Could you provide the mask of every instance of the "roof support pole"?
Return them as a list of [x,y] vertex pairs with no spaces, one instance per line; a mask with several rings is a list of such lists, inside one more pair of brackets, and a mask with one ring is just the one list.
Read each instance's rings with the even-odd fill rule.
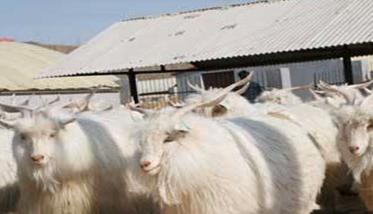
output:
[[353,78],[352,63],[350,55],[347,54],[343,56],[343,61],[344,75],[346,83],[349,85],[353,84]]
[[130,89],[130,93],[133,98],[133,99],[135,103],[139,103],[139,99],[138,95],[136,79],[136,73],[132,70],[134,69],[129,69],[128,73],[128,77]]

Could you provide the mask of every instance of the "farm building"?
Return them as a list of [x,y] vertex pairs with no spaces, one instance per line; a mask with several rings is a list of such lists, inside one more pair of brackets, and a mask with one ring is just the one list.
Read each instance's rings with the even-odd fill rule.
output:
[[37,95],[35,99],[31,99],[31,104],[40,105],[40,97],[46,100],[50,100],[60,94],[61,100],[69,100],[75,97],[79,97],[89,92],[90,88],[95,87],[101,87],[97,90],[97,94],[94,99],[114,104],[119,104],[119,78],[113,76],[97,77],[72,77],[56,79],[34,79],[40,70],[57,62],[64,56],[64,54],[44,48],[29,44],[9,41],[0,42],[0,69],[1,73],[0,80],[0,101],[7,103],[22,101],[33,95]]
[[[253,66],[212,71],[202,71],[191,73],[189,72],[176,74],[177,83],[180,92],[187,92],[189,89],[187,82],[191,82],[204,88],[215,87],[224,87],[240,79],[239,73],[255,71],[255,74],[252,80],[260,85],[260,89],[250,88],[248,93],[246,95],[249,100],[254,100],[256,96],[260,94],[261,91],[272,88],[286,88],[319,83],[319,80],[335,84],[341,84],[345,82],[343,63],[342,59],[331,59],[327,60],[306,62],[291,63],[261,66]],[[371,75],[370,58],[363,57],[352,60],[353,83],[359,83],[371,79]],[[308,99],[312,97],[306,90],[300,90],[294,92],[303,98]],[[183,99],[187,93],[180,93],[179,96]]]
[[[337,83],[343,82],[356,83],[370,78],[368,57],[353,62],[353,57],[373,54],[373,2],[369,0],[285,0],[283,1],[267,1],[213,8],[163,15],[156,17],[146,17],[127,20],[116,23],[71,53],[60,62],[43,71],[40,76],[47,77],[104,75],[127,75],[128,79],[125,83],[135,100],[139,100],[140,91],[142,87],[137,84],[137,76],[158,73],[170,73],[176,76],[176,86],[169,84],[167,92],[182,96],[192,90],[186,86],[186,80],[208,87],[224,86],[234,81],[242,70],[257,70],[255,79],[264,87],[286,87],[305,84],[321,79]],[[219,81],[220,76],[225,80]]]

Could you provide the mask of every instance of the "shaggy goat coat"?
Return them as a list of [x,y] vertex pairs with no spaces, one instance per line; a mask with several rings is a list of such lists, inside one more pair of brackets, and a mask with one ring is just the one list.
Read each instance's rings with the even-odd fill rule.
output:
[[303,103],[302,99],[296,95],[291,91],[289,91],[285,89],[273,89],[269,91],[264,91],[264,92],[260,94],[260,96],[256,98],[256,102],[261,103],[268,103],[284,105],[288,106],[295,105]]
[[[154,213],[152,202],[145,197],[132,194],[128,191],[127,180],[130,175],[127,165],[130,159],[134,158],[136,147],[128,142],[129,137],[128,132],[131,127],[130,117],[127,112],[121,111],[104,112],[99,115],[91,114],[84,114],[78,117],[75,122],[68,124],[59,131],[56,151],[45,166],[39,168],[31,165],[29,156],[24,155],[24,150],[19,141],[19,136],[14,137],[13,151],[18,165],[18,174],[21,192],[21,196],[17,212],[23,214],[41,214],[50,213],[54,214],[77,213],[81,214],[104,213]],[[21,121],[26,131],[31,128],[27,126],[31,123],[33,129],[48,129],[49,122],[34,118],[34,121]]]
[[[182,117],[180,122],[189,129],[188,133],[182,138],[174,142],[164,144],[164,149],[160,163],[160,170],[158,174],[152,176],[148,176],[147,185],[152,192],[153,197],[158,201],[163,209],[163,213],[171,214],[215,214],[219,213],[242,214],[256,214],[260,213],[283,214],[302,214],[309,213],[318,207],[315,202],[324,178],[325,164],[318,150],[305,132],[294,123],[268,117],[259,117],[254,120],[239,118],[222,121],[216,121],[190,114]],[[149,119],[149,121],[139,133],[139,138],[148,139],[146,134],[164,125],[164,118]]]
[[306,103],[299,105],[289,107],[279,113],[286,115],[291,120],[295,122],[306,131],[307,131],[317,145],[326,163],[326,176],[320,200],[323,207],[327,209],[334,209],[336,200],[335,194],[338,187],[348,182],[348,167],[343,163],[337,144],[338,128],[335,123],[332,115],[329,111]]
[[0,213],[5,213],[15,211],[17,202],[19,198],[19,191],[17,175],[17,167],[16,163],[12,154],[12,146],[11,144],[13,136],[13,132],[9,130],[4,129],[0,129],[0,139],[1,143],[0,150]]
[[[245,116],[256,115],[259,111],[244,97],[234,92],[229,92],[223,100],[219,104],[212,107],[207,107],[196,109],[195,112],[208,117],[230,118],[234,117]],[[221,90],[219,89],[209,89],[202,93],[189,95],[186,100],[186,104],[189,104],[197,102],[202,102],[212,98]]]
[[[339,123],[340,129],[338,137],[338,147],[342,155],[343,159],[351,170],[355,180],[360,184],[358,189],[360,196],[364,202],[369,211],[373,211],[372,202],[373,204],[373,175],[372,171],[373,167],[373,152],[372,131],[373,111],[369,108],[363,108],[359,106],[345,106],[340,109],[336,110],[335,114]],[[356,145],[360,147],[360,155],[352,154],[348,147],[353,145]]]

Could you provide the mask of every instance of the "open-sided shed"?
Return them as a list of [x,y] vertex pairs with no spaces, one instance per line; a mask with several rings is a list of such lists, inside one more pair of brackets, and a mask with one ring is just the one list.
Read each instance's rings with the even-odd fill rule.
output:
[[[1,102],[8,102],[14,99],[14,94],[18,99],[29,97],[32,95],[39,95],[45,98],[60,95],[62,100],[70,99],[76,97],[82,96],[90,91],[93,87],[97,88],[97,96],[111,103],[119,103],[120,99],[119,92],[120,87],[119,83],[119,78],[113,76],[89,77],[70,77],[54,79],[35,79],[34,77],[43,69],[56,63],[63,58],[64,54],[58,52],[34,45],[11,41],[0,41],[0,98]],[[39,102],[39,99],[33,99],[33,102]]]
[[[351,57],[369,54],[373,54],[373,1],[369,0],[286,0],[274,2],[261,2],[198,10],[172,14],[167,14],[156,17],[137,18],[116,23],[70,54],[59,63],[43,71],[40,77],[54,77],[84,75],[128,74],[131,92],[137,102],[136,75],[142,73],[173,72],[185,72],[273,64],[337,58],[343,58],[345,79],[349,84],[353,81]],[[192,65],[185,69],[173,69],[172,66],[181,64]]]

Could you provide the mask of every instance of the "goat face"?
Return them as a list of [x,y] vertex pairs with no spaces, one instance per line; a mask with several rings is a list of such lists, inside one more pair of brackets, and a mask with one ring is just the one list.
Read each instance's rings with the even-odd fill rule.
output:
[[28,163],[32,167],[42,167],[48,164],[49,161],[53,158],[58,146],[58,137],[60,128],[57,123],[43,116],[38,116],[31,118],[25,118],[19,121],[18,125],[15,128],[14,145],[14,149],[17,159],[21,160]]
[[352,117],[341,126],[340,135],[341,135],[340,140],[345,150],[354,156],[358,157],[363,155],[367,150],[373,142],[373,118],[372,120],[367,117],[363,117],[356,115]]
[[[21,172],[29,177],[33,178],[37,174],[39,177],[52,176],[56,170],[57,165],[62,166],[64,163],[65,147],[62,140],[65,125],[74,120],[65,121],[53,119],[42,112],[38,112],[28,117],[24,117],[18,120],[16,124],[12,127],[15,133],[13,140],[13,153]],[[46,172],[49,176],[45,175]]]
[[174,125],[179,124],[178,122],[174,123],[167,115],[162,115],[154,120],[150,120],[146,130],[142,134],[142,139],[140,145],[141,149],[141,153],[140,166],[144,172],[150,175],[154,175],[158,174],[161,170],[162,165],[166,162],[167,157],[170,155],[170,151],[178,140],[182,139],[186,134],[188,129],[185,124],[181,125]]

